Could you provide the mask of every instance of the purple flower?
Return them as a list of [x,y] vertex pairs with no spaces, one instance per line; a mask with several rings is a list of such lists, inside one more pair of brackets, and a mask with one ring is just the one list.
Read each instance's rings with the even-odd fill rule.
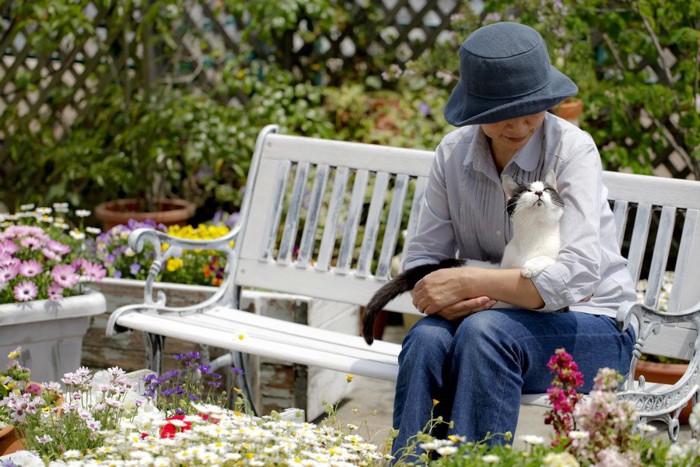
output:
[[22,262],[19,268],[19,272],[22,276],[27,277],[34,277],[40,274],[43,270],[42,264],[35,260],[28,260],[23,262]]
[[30,301],[35,299],[38,293],[38,289],[37,285],[30,281],[23,281],[14,287],[14,296],[17,301]]
[[136,263],[132,263],[130,267],[130,273],[135,276],[136,276],[141,269],[141,265],[140,264],[135,262]]
[[421,114],[426,117],[430,117],[431,115],[431,111],[430,107],[426,102],[422,101],[419,104],[418,109]]
[[79,281],[79,277],[76,273],[75,269],[69,265],[56,265],[52,270],[51,274],[53,279],[56,283],[62,287],[67,288],[71,288],[76,285]]

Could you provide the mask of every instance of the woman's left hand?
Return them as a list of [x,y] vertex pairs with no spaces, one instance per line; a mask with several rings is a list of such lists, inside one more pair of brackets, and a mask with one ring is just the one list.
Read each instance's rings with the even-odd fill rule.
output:
[[418,282],[414,288],[412,293],[414,306],[421,312],[429,315],[437,313],[449,306],[457,304],[467,299],[476,298],[469,295],[469,291],[465,283],[469,283],[470,268],[448,268],[435,271],[427,275]]

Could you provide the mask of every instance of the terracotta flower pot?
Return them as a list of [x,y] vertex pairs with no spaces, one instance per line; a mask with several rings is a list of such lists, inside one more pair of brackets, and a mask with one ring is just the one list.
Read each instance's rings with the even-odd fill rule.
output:
[[23,449],[22,444],[17,435],[17,433],[12,425],[10,425],[0,430],[0,456],[10,454]]
[[[675,384],[683,375],[687,368],[687,364],[683,363],[661,363],[644,360],[639,360],[635,372],[635,379],[639,378],[642,374],[646,381],[665,384]],[[692,411],[692,399],[682,410],[679,416],[679,422],[682,424],[687,424],[690,415]]]
[[583,100],[576,98],[569,98],[559,104],[553,109],[555,114],[561,118],[565,119],[578,127],[580,118],[583,112]]
[[157,223],[168,225],[184,225],[188,219],[194,215],[196,207],[193,203],[184,200],[174,199],[161,199],[156,201],[158,207],[158,211],[146,212],[141,212],[137,211],[138,201],[135,199],[125,199],[121,200],[109,201],[97,205],[95,209],[95,214],[98,219],[102,221],[104,230],[108,230],[117,225],[126,224],[131,219],[141,222],[151,219]]

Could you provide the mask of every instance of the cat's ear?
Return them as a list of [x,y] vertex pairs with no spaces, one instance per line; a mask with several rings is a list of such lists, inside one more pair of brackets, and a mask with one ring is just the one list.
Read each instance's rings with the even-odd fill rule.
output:
[[554,171],[550,170],[546,174],[544,182],[548,185],[555,189],[557,189],[556,175]]
[[513,178],[508,175],[502,175],[502,185],[507,198],[511,198],[519,189],[519,185]]

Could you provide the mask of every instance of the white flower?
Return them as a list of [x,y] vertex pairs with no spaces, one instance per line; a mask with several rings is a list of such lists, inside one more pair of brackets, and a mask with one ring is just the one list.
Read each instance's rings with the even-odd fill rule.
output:
[[568,436],[572,439],[579,439],[584,440],[589,438],[590,434],[586,431],[577,431],[573,430],[568,433]]
[[488,455],[482,456],[481,460],[485,463],[490,464],[495,464],[499,462],[500,462],[500,457],[496,455],[490,454]]
[[692,430],[696,433],[700,430],[700,404],[696,404],[693,409],[689,418],[689,423]]
[[638,423],[637,428],[641,433],[652,434],[656,433],[659,430],[654,426],[649,424],[643,423]]
[[444,446],[442,447],[437,449],[437,453],[443,457],[448,456],[455,454],[458,450],[458,448],[454,446]]
[[545,439],[542,437],[535,435],[524,435],[519,438],[526,443],[532,445],[540,445],[544,443]]
[[579,463],[574,456],[567,452],[563,452],[561,453],[548,453],[543,459],[543,467],[579,467]]

